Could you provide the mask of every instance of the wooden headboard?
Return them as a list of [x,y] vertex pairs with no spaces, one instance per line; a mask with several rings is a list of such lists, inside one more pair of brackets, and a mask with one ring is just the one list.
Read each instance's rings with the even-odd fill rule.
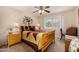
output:
[[35,31],[35,26],[21,26],[21,31]]

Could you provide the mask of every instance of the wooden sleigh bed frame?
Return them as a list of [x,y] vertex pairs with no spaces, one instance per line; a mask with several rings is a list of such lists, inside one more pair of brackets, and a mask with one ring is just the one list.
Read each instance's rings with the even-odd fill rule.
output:
[[48,46],[52,43],[55,43],[55,31],[54,30],[52,31],[35,31],[35,26],[29,26],[29,28],[28,30],[28,26],[21,26],[21,34],[22,38],[21,38],[23,42],[27,44],[33,48],[31,49],[33,49],[38,52],[42,52],[46,50]]
[[[22,41],[32,47],[32,49],[33,49],[37,52],[41,52],[46,51],[47,48],[50,44],[55,43],[55,31],[50,31],[52,32],[44,32],[41,36],[41,33],[38,34],[36,38],[37,40],[35,44],[34,42],[36,41],[32,42],[31,39],[35,40],[32,34],[33,32],[30,34],[29,35],[26,39],[27,34],[22,34],[23,36]],[[26,30],[25,32],[27,32]],[[23,31],[23,33],[24,33],[24,32]],[[29,40],[30,40],[30,41],[29,42]]]

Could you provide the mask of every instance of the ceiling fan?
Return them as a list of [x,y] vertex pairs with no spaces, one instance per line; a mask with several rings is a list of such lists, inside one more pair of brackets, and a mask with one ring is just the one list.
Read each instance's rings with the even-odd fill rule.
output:
[[36,13],[37,12],[41,15],[45,12],[50,13],[50,11],[46,9],[51,8],[48,6],[36,6],[34,7],[38,9],[32,13]]

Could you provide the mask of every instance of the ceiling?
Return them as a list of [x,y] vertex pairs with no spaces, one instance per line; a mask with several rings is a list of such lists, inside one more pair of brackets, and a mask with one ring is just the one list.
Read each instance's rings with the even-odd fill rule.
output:
[[[43,15],[48,15],[54,13],[56,13],[68,10],[75,8],[77,7],[69,6],[49,6],[51,7],[47,9],[52,12],[48,14],[49,13],[43,13]],[[33,7],[35,6],[12,6],[14,7],[10,7],[16,9],[23,12],[28,12],[33,14],[34,15],[39,16],[40,14],[38,12],[34,13],[32,12],[37,10],[37,9]]]

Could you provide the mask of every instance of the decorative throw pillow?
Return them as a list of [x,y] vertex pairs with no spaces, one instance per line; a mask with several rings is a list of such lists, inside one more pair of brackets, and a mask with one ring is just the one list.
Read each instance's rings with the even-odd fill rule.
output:
[[35,31],[35,26],[29,26],[30,30],[31,31]]
[[37,31],[40,31],[41,29],[40,25],[38,23],[35,27],[36,32]]

